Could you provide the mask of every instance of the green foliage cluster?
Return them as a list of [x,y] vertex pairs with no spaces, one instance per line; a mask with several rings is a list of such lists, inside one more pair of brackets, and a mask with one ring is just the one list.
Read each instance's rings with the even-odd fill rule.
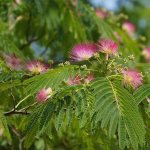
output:
[[[141,54],[141,50],[148,41],[144,41],[140,33],[136,35],[135,39],[128,36],[126,32],[122,30],[121,25],[127,18],[124,14],[117,14],[108,12],[109,16],[103,20],[98,18],[95,14],[94,8],[82,1],[78,1],[75,5],[72,0],[16,0],[12,1],[4,0],[0,2],[0,74],[0,149],[9,149],[20,150],[24,149],[39,150],[44,149],[48,150],[52,149],[61,150],[96,150],[103,149],[101,150],[125,149],[146,150],[150,148],[150,134],[149,129],[150,123],[149,119],[150,105],[148,97],[150,92],[149,64],[144,59]],[[95,56],[88,61],[77,63],[67,63],[69,51],[74,44],[89,41],[95,42],[100,38],[108,38],[114,40],[119,46],[118,51],[119,55],[106,60],[104,54],[99,54]],[[52,66],[46,73],[34,75],[28,73],[24,70],[16,71],[10,70],[7,66],[3,58],[3,53],[10,54],[14,54],[25,62],[30,59],[37,59],[50,62]],[[121,68],[135,68],[143,72],[143,85],[136,89],[124,86],[122,82],[123,78],[120,72]],[[70,86],[66,84],[69,77],[74,77],[78,75],[84,78],[89,73],[94,75],[94,80],[89,83],[86,83]],[[36,103],[35,96],[40,89],[52,87],[53,92],[49,99],[43,103]],[[114,34],[116,31],[123,41],[119,41]],[[147,36],[143,29],[143,35]],[[136,9],[140,10],[140,6]],[[146,16],[146,8],[144,15]]]

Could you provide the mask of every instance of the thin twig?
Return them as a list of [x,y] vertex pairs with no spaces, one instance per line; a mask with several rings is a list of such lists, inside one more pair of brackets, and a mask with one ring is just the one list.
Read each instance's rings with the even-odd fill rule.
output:
[[18,137],[19,143],[19,150],[23,150],[23,142],[25,138],[21,136],[19,132],[17,131],[15,127],[12,127],[12,130],[14,134]]
[[13,87],[12,84],[12,77],[13,75],[11,70],[10,69],[11,77],[11,81],[10,82],[11,86],[10,91],[10,95],[12,96],[13,102],[13,106],[15,112],[15,98],[13,94],[12,87]]
[[16,108],[29,97],[30,97],[30,94],[26,96],[26,97],[21,100],[20,100],[18,104],[16,104],[15,108]]
[[55,38],[56,32],[55,32],[53,36],[48,42],[45,48],[41,53],[40,56],[43,56],[47,51],[49,47],[49,46],[51,43]]
[[23,111],[12,110],[10,111],[2,113],[6,116],[8,116],[16,114],[26,115],[30,114],[30,113]]
[[32,43],[36,41],[37,41],[43,37],[43,34],[39,36],[40,37],[30,39],[29,41],[28,39],[28,42],[20,46],[19,49],[23,49],[30,45]]
[[33,14],[29,13],[29,18],[27,23],[26,34],[26,40],[27,42],[19,47],[19,49],[23,49],[30,45],[32,43],[39,40],[39,39],[43,37],[44,34],[42,34],[38,37],[34,37],[34,35],[30,36],[33,38],[29,38],[30,29],[32,28],[31,25],[32,15]]
[[34,103],[19,110],[14,109],[16,110],[13,109],[7,112],[2,113],[6,116],[14,115],[19,114],[24,115],[28,115],[31,113],[27,112],[27,110],[37,104],[37,102]]
[[37,104],[37,102],[34,103],[21,109],[20,110],[20,111],[24,111],[27,112],[27,110]]

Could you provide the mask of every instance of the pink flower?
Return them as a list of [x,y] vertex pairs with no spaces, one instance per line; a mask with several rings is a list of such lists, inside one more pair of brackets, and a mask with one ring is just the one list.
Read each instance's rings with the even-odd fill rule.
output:
[[145,47],[142,53],[146,60],[149,61],[150,61],[150,46],[146,47]]
[[134,35],[135,31],[135,25],[132,23],[128,21],[124,22],[122,25],[122,29],[126,31],[128,35],[132,37]]
[[36,101],[39,102],[43,102],[47,100],[52,94],[52,89],[51,88],[45,89],[46,88],[39,90],[36,95]]
[[93,56],[97,49],[96,45],[92,43],[82,43],[75,45],[72,49],[70,53],[70,59],[73,61],[77,61],[77,62],[85,60],[87,60]]
[[34,74],[36,74],[43,73],[47,71],[49,66],[48,65],[36,60],[32,61],[30,61],[25,64],[25,66],[26,70]]
[[12,70],[20,70],[21,68],[21,62],[20,58],[17,57],[13,54],[9,55],[4,55],[5,62],[7,66],[8,67]]
[[135,89],[139,87],[142,83],[142,79],[143,80],[141,75],[138,71],[130,69],[126,70],[124,70],[122,71],[123,77],[123,82],[124,84],[128,84],[129,85]]
[[98,47],[98,51],[108,54],[112,54],[113,55],[117,53],[118,46],[117,45],[115,42],[109,39],[100,39],[102,40],[98,41],[97,45]]
[[91,82],[94,78],[93,74],[89,74],[85,77],[84,81],[86,84],[87,82],[87,84]]
[[101,9],[96,9],[95,12],[97,17],[103,20],[104,19],[108,16],[108,13],[105,11]]
[[76,77],[69,77],[69,78],[66,83],[69,85],[76,85],[81,84],[81,80],[82,80],[80,76],[78,75],[74,76]]

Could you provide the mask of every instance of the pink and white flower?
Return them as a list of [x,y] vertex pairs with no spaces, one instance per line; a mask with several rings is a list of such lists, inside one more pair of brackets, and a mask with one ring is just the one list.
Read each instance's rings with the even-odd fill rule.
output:
[[7,55],[6,53],[4,56],[5,62],[8,68],[10,68],[12,70],[20,70],[21,68],[21,59],[17,57],[13,54]]
[[134,35],[135,31],[135,25],[132,23],[128,21],[127,21],[122,24],[122,28],[125,32],[126,31],[127,34],[132,37]]
[[98,51],[102,52],[107,54],[114,55],[117,53],[118,46],[113,40],[109,39],[103,39],[99,40],[97,44],[98,47]]
[[95,12],[97,17],[103,20],[104,19],[108,16],[108,13],[104,10],[100,9],[96,9]]
[[76,62],[87,60],[92,57],[97,50],[97,46],[95,44],[91,43],[81,43],[76,45],[72,48],[72,49],[70,53],[70,56],[69,56],[72,61],[78,61]]
[[69,77],[66,83],[69,85],[76,85],[81,84],[82,80],[80,76],[78,75],[74,76],[76,77]]
[[89,74],[85,77],[84,82],[84,83],[88,83],[87,84],[91,82],[94,78],[93,74]]
[[50,88],[46,88],[48,89],[42,88],[44,89],[39,90],[36,95],[36,101],[39,102],[43,102],[47,100],[52,94],[52,89]]
[[135,89],[139,87],[142,83],[142,79],[143,80],[141,75],[137,70],[129,69],[128,70],[124,70],[122,71],[123,77],[123,84],[125,84],[129,85],[133,88]]
[[43,73],[47,71],[49,67],[48,65],[41,62],[37,60],[32,60],[34,61],[30,61],[25,64],[25,67],[27,71],[33,73],[31,74],[36,74]]
[[146,60],[150,62],[150,46],[144,48],[142,53]]

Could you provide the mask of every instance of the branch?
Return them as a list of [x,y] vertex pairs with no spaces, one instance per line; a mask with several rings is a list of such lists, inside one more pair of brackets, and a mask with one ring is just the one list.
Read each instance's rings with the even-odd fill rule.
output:
[[55,31],[53,37],[49,40],[45,48],[41,53],[40,56],[43,56],[47,51],[49,47],[49,46],[54,39],[55,41],[55,37],[57,33]]
[[42,34],[38,37],[33,37],[33,34],[31,37],[33,38],[29,38],[30,31],[32,27],[31,28],[32,15],[33,14],[29,13],[29,18],[27,23],[26,34],[26,39],[27,43],[24,44],[19,47],[19,49],[23,49],[30,45],[32,43],[39,40],[39,39],[43,37],[44,34]]
[[43,37],[43,34],[38,37],[34,38],[33,38],[29,40],[28,41],[28,42],[20,46],[19,49],[23,49],[30,45],[32,43],[39,40],[39,39]]
[[13,133],[17,136],[19,141],[19,145],[17,146],[19,146],[19,150],[23,150],[23,142],[25,138],[26,137],[22,137],[20,133],[16,130],[16,128],[12,126],[11,128]]
[[37,104],[37,102],[34,103],[19,110],[14,109],[10,111],[2,113],[6,116],[9,116],[19,114],[24,115],[28,115],[31,113],[27,112],[27,110]]
[[23,111],[12,110],[10,111],[2,113],[6,116],[8,116],[16,114],[26,115],[30,114],[30,113]]

